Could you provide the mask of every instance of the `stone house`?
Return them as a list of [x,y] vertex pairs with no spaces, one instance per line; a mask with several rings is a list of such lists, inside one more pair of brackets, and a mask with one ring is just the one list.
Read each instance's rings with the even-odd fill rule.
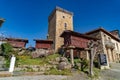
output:
[[85,33],[87,35],[97,38],[101,39],[102,44],[100,45],[102,46],[101,49],[101,53],[102,53],[106,54],[109,62],[116,62],[120,61],[120,40],[118,31],[114,30],[116,31],[113,31],[109,32],[102,28],[98,28],[98,29]]
[[52,46],[55,51],[56,51],[62,46],[64,41],[63,42],[63,38],[60,37],[60,36],[64,30],[72,30],[73,32],[73,13],[66,10],[62,8],[58,7],[56,7],[52,12],[48,18],[48,35],[47,36],[48,40],[51,39],[49,40],[53,40],[53,46]]

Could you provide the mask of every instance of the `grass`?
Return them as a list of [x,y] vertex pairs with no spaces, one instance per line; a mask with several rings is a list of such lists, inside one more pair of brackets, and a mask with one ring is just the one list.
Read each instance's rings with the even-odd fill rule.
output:
[[18,56],[17,64],[24,65],[38,65],[49,64],[49,61],[52,61],[56,59],[54,58],[61,56],[58,54],[53,54],[46,57],[40,58],[38,58],[32,59],[31,56],[26,55],[28,56]]
[[[40,58],[38,58],[32,59],[31,56],[27,55],[18,56],[17,59],[18,57],[17,63],[21,65],[40,65],[49,64],[49,61],[55,61],[56,57],[60,57],[60,55],[58,54],[53,54],[46,57]],[[49,70],[45,71],[45,74],[48,75],[71,75],[72,74],[71,71],[67,69],[63,70],[59,70],[56,68],[52,68]],[[33,71],[32,68],[28,68],[27,72],[28,71],[29,72]]]
[[7,68],[9,68],[10,64],[10,60],[9,59],[5,59],[5,63],[6,61],[5,66]]
[[93,68],[94,72],[94,76],[97,77],[99,77],[100,71],[101,70],[97,68]]
[[100,75],[100,69],[96,68],[93,68],[94,75],[92,76],[88,76],[92,79],[98,79]]
[[63,70],[60,70],[53,68],[51,69],[50,70],[45,72],[45,75],[72,75],[71,71],[67,69]]
[[38,59],[39,58],[35,59],[31,59],[31,57],[29,56],[18,56],[18,64],[23,65],[29,65],[27,64],[31,65],[35,65],[40,64],[42,60]]

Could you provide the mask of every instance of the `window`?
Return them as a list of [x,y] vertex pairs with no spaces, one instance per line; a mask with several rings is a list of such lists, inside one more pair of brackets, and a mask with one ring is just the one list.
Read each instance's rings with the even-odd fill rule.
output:
[[111,41],[111,39],[112,38],[108,37],[108,40]]
[[106,38],[106,35],[104,35],[104,40],[108,40]]
[[62,17],[65,18],[65,16]]
[[116,43],[117,49],[119,51],[118,43]]
[[66,31],[67,28],[67,23],[64,23],[64,27]]

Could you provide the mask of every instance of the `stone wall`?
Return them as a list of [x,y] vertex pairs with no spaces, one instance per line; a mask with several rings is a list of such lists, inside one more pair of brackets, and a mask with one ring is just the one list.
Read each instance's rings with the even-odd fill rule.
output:
[[60,48],[62,44],[63,46],[63,38],[60,37],[61,33],[66,29],[69,30],[73,30],[73,15],[63,11],[59,10],[56,9],[52,14],[52,16],[49,21],[48,35],[48,39],[52,39],[53,41],[53,45],[54,43],[53,48],[56,50],[58,50],[59,46]]
[[48,70],[50,70],[50,68],[55,67],[56,69],[56,65],[52,66],[53,65],[49,65],[43,64],[45,65],[20,65],[14,69],[16,70],[14,71],[21,71],[34,72],[44,72]]
[[0,56],[0,71],[5,71],[5,60],[3,56]]

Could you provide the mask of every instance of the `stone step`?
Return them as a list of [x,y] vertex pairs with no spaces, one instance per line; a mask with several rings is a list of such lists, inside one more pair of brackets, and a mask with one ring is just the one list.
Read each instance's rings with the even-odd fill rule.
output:
[[12,75],[13,74],[7,71],[0,71],[0,78],[3,77],[11,77]]
[[5,71],[5,68],[0,68],[0,71]]
[[0,72],[3,71],[8,71],[10,69],[8,68],[0,68]]
[[3,68],[4,65],[0,65],[0,68]]
[[5,71],[6,69],[4,67],[5,62],[5,58],[2,56],[0,56],[0,71]]
[[0,61],[0,65],[5,64],[5,61]]
[[0,61],[4,61],[6,59],[2,56],[0,56]]

